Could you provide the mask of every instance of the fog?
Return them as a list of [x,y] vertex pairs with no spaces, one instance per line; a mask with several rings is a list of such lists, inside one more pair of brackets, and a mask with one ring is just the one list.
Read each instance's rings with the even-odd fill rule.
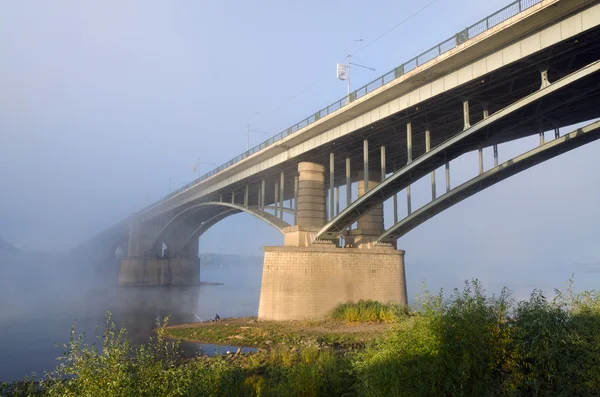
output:
[[[438,0],[421,12],[422,2],[386,0],[369,4],[353,2],[207,2],[107,1],[91,3],[74,1],[32,2],[0,2],[0,237],[22,250],[24,254],[0,257],[0,335],[0,382],[52,364],[52,343],[64,341],[75,317],[89,330],[101,322],[106,309],[114,310],[118,322],[127,320],[133,335],[145,339],[156,315],[174,314],[176,321],[194,321],[194,315],[211,316],[217,307],[221,315],[255,315],[260,284],[261,246],[282,244],[280,233],[247,214],[235,215],[217,224],[201,239],[199,251],[248,255],[248,266],[203,269],[201,279],[226,284],[193,289],[144,291],[115,289],[118,267],[100,268],[81,258],[67,255],[70,249],[196,177],[191,165],[200,160],[202,174],[238,155],[246,148],[246,125],[275,134],[346,94],[346,84],[334,78],[333,67],[361,37],[366,44],[394,28],[355,55],[358,61],[376,69],[353,71],[353,88],[362,85],[504,5],[508,1]],[[399,240],[398,247],[406,250],[406,271],[411,301],[424,279],[432,290],[452,290],[466,279],[479,278],[490,292],[507,285],[518,298],[525,298],[533,288],[561,288],[573,273],[578,288],[595,288],[600,280],[598,239],[600,182],[600,143],[596,142],[565,154],[508,179],[434,217]],[[475,175],[478,169],[476,155],[470,153],[451,163],[453,187]],[[501,162],[536,146],[537,136],[499,146]],[[430,188],[428,176],[413,186],[413,209],[427,202]],[[267,137],[257,133],[250,135],[251,147]],[[486,169],[491,167],[492,153],[485,151]]]

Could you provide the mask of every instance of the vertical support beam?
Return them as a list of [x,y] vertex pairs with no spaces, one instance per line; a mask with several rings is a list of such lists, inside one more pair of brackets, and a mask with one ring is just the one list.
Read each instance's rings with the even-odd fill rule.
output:
[[555,138],[556,139],[560,137],[560,133],[559,128],[554,128]]
[[393,197],[393,211],[394,223],[395,225],[398,221],[398,207],[397,194],[394,194]]
[[221,194],[219,197],[219,202],[223,202],[223,197]]
[[544,144],[545,142],[545,137],[543,129],[539,134],[539,144],[540,146]]
[[244,203],[244,207],[248,208],[249,189],[249,187],[247,183],[245,188]]
[[329,178],[330,176],[329,187],[329,220],[333,219],[335,216],[334,192],[335,190],[335,172],[334,168],[335,164],[335,160],[334,153],[330,153]]
[[294,225],[297,225],[298,217],[298,200],[299,180],[299,176],[295,174],[294,181]]
[[335,215],[337,216],[339,213],[340,208],[339,199],[339,186],[336,186],[335,191]]
[[364,188],[365,193],[368,192],[369,188],[369,165],[368,144],[368,140],[364,140],[363,143],[363,156],[364,166],[363,170]]
[[479,173],[480,175],[483,174],[484,170],[483,155],[483,151],[482,147],[479,147],[478,151],[479,163]]
[[266,185],[266,181],[263,179],[261,182],[261,208],[264,212],[265,205],[265,201]]
[[231,203],[234,204],[235,204],[235,190],[232,190]]
[[350,206],[351,200],[351,191],[352,187],[351,178],[351,161],[349,157],[347,157],[346,160],[346,207]]
[[280,184],[279,188],[280,188],[279,200],[280,220],[283,221],[283,217],[284,213],[283,209],[284,207],[284,183],[285,177],[284,172],[280,172]]
[[[435,173],[435,169],[431,174],[431,181],[432,197],[432,201],[436,199],[436,188]],[[431,149],[431,145],[430,130],[428,126],[425,133],[426,143],[425,141],[426,148],[426,152],[429,152]]]
[[542,89],[550,85],[550,84],[548,76],[548,70],[546,69],[542,69],[540,70],[541,78],[541,84],[540,89]]
[[494,167],[498,167],[498,148],[497,144],[494,144],[493,148],[494,154]]
[[[494,160],[494,167],[497,167],[498,165],[498,149],[497,144],[494,144],[493,146]],[[486,104],[484,104],[483,111],[483,119],[487,119],[489,116],[489,112],[488,105]]]
[[276,217],[278,216],[278,212],[279,194],[279,183],[277,182],[275,182],[274,189],[274,216]]
[[448,193],[450,190],[450,172],[449,163],[448,161],[445,165],[446,183],[446,192]]
[[259,183],[257,193],[257,206],[260,211],[262,209],[261,198],[261,186]]
[[412,162],[412,127],[411,122],[407,123],[407,164],[408,164]]
[[385,146],[382,145],[380,149],[381,153],[380,155],[381,161],[381,181],[383,182],[386,178],[386,155]]
[[[407,123],[407,164],[412,162],[412,127],[411,122]],[[408,215],[412,214],[411,213],[411,187],[409,183],[406,190],[407,194],[407,205]]]
[[469,99],[463,99],[463,104],[464,124],[464,130],[465,130],[471,127],[470,122]]

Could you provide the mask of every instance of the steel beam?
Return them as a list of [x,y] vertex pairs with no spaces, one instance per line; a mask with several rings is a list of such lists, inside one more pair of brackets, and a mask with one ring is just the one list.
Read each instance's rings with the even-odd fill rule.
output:
[[248,208],[249,189],[249,185],[247,183],[245,187],[244,203],[244,207]]
[[412,162],[412,127],[411,122],[407,123],[407,164],[408,164]]
[[351,200],[351,191],[352,187],[351,176],[351,161],[349,157],[347,157],[346,160],[346,207],[350,206]]
[[334,154],[335,153],[331,152],[329,158],[330,156],[329,175],[330,173],[329,190],[329,220],[333,219],[335,216],[335,206],[334,202],[335,198],[334,199],[335,188],[334,190],[335,184],[335,159]]
[[284,207],[284,194],[285,190],[284,189],[284,185],[285,177],[284,172],[280,172],[280,184],[279,188],[280,188],[279,198],[280,220],[283,221],[283,217],[284,213],[283,209]]
[[382,145],[380,148],[381,169],[381,181],[384,181],[386,177],[386,155],[385,146]]
[[364,140],[363,143],[363,160],[364,164],[363,168],[364,190],[365,194],[368,192],[369,188],[369,161],[368,144],[368,140]]
[[412,213],[411,206],[411,185],[410,185],[406,187],[407,197],[407,213],[410,215]]
[[266,185],[266,181],[263,179],[261,182],[261,206],[263,211],[266,205],[265,201]]
[[275,182],[274,189],[274,215],[276,218],[278,214],[279,194],[279,183],[277,182]]
[[336,216],[338,215],[340,210],[339,195],[339,186],[336,186],[335,189],[335,212]]
[[498,167],[498,146],[496,145],[493,146],[494,163],[494,167]]
[[[436,197],[436,186],[435,175],[435,171],[434,169],[431,173],[431,183],[432,195],[432,199],[433,201]],[[425,137],[426,153],[428,153],[431,149],[431,145],[430,130],[431,129],[427,128],[425,133]]]
[[470,122],[469,99],[464,99],[463,102],[463,110],[464,122],[464,126],[463,131],[468,129],[471,127]]
[[450,190],[450,172],[449,163],[448,161],[445,165],[445,169],[446,185],[446,192],[447,194]]

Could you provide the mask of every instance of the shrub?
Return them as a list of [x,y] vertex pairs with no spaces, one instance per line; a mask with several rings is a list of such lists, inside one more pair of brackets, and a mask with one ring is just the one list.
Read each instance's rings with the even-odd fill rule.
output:
[[330,318],[349,322],[384,322],[391,323],[396,321],[402,317],[408,315],[408,307],[392,303],[384,304],[376,301],[366,300],[361,300],[356,303],[343,303],[334,308],[330,314]]

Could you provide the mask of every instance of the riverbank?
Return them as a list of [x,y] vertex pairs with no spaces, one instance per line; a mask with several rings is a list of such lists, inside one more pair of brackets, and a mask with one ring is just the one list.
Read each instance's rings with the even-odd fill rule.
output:
[[[506,289],[498,296],[486,296],[480,284],[474,280],[447,298],[424,291],[409,314],[375,302],[342,305],[331,313],[334,320],[319,322],[297,322],[281,323],[259,322],[251,318],[228,319],[221,322],[192,324],[167,327],[166,320],[155,328],[155,335],[144,345],[137,347],[131,344],[125,330],[116,327],[108,315],[104,331],[93,344],[83,342],[81,335],[74,331],[55,370],[45,375],[43,383],[32,380],[0,386],[0,395],[81,396],[252,396],[329,396],[333,397],[424,396],[511,396],[532,395],[555,396],[600,396],[600,345],[597,331],[600,327],[600,293],[593,291],[575,292],[570,287],[564,294],[559,291],[551,302],[539,290],[534,290],[528,300],[517,302]],[[191,340],[263,347],[256,353],[183,358],[177,343],[170,340],[174,335]],[[390,318],[394,320],[389,324],[353,324],[347,318]]]
[[311,346],[322,348],[332,348],[342,350],[355,350],[363,348],[374,339],[390,329],[391,323],[373,322],[362,323],[333,320],[277,322],[267,321],[259,321],[254,317],[239,318],[221,319],[221,321],[175,325],[166,327],[165,334],[169,338],[196,343],[253,347],[261,349],[271,349],[280,347],[291,348],[303,348]]

